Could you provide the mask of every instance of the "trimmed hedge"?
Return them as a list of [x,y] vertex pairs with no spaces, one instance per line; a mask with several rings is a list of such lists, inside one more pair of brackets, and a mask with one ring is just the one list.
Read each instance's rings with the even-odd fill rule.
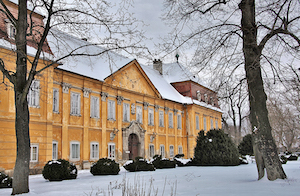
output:
[[239,165],[239,153],[237,148],[227,134],[225,134],[223,130],[219,129],[213,129],[209,131],[205,135],[203,130],[199,132],[197,138],[197,142],[196,146],[194,150],[194,159],[186,164],[190,165],[195,165],[218,166],[232,166]]
[[50,181],[59,181],[71,179],[76,179],[77,177],[77,170],[76,166],[72,163],[69,163],[69,161],[63,159],[59,159],[56,161],[48,161],[46,165],[44,167],[42,173],[44,178],[49,180]]
[[0,172],[0,188],[12,188],[12,178],[8,176],[4,173]]
[[156,155],[152,158],[154,158],[154,161],[152,163],[156,169],[172,168],[175,168],[176,167],[176,163],[177,162],[166,159],[162,159],[161,155]]
[[153,164],[149,163],[141,157],[136,157],[134,161],[131,163],[123,166],[126,170],[131,172],[140,171],[155,171],[155,168]]
[[100,158],[95,164],[94,163],[90,169],[90,172],[94,175],[117,175],[119,172],[120,171],[119,164],[117,163],[113,160],[106,158]]

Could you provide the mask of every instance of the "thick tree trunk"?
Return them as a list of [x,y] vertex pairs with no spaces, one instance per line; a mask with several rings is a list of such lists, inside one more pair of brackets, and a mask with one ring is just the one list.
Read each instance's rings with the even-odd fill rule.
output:
[[12,187],[13,185],[12,195],[25,193],[29,193],[29,181],[28,183],[29,175],[30,149],[29,124],[29,113],[27,100],[26,98],[28,90],[28,87],[26,87],[27,81],[27,43],[26,38],[28,25],[27,22],[27,1],[19,0],[18,19],[16,23],[16,28],[17,30],[15,39],[17,51],[16,70],[14,83],[15,99],[15,107],[16,111],[15,120],[15,126],[17,146],[17,154],[15,166],[14,171],[13,180]]
[[268,117],[268,112],[266,106],[267,97],[264,91],[263,81],[261,73],[260,60],[261,52],[257,44],[257,29],[255,19],[255,0],[242,0],[239,6],[242,12],[242,22],[243,40],[243,49],[245,61],[245,68],[247,81],[248,85],[250,106],[250,120],[253,131],[253,137],[254,151],[258,172],[258,179],[261,179],[264,175],[264,169],[266,168],[268,180],[284,179],[286,177],[279,159],[276,145],[271,133],[271,128]]

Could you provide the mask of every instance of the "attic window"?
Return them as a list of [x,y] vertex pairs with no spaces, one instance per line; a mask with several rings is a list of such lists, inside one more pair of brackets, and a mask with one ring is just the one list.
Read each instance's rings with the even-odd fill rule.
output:
[[8,38],[13,39],[15,39],[16,33],[16,29],[14,25],[7,19],[5,20],[7,28],[7,32]]
[[197,100],[200,101],[201,101],[201,94],[199,90],[196,91]]

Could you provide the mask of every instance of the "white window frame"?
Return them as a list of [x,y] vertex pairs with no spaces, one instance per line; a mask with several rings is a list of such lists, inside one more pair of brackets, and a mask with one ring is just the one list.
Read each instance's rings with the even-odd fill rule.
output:
[[178,114],[177,117],[177,129],[182,129],[182,118],[181,114]]
[[55,88],[53,88],[53,112],[58,113],[59,113],[59,89]]
[[99,143],[97,142],[91,142],[90,145],[90,159],[93,160],[98,160],[99,158]]
[[171,158],[175,157],[174,156],[174,145],[170,145],[169,148],[170,159]]
[[141,124],[143,124],[143,114],[142,116],[143,112],[143,107],[141,106],[136,106],[136,121]]
[[113,100],[108,99],[108,105],[107,110],[108,108],[108,112],[107,116],[108,120],[116,120],[116,112],[115,101]]
[[218,120],[215,120],[215,128],[218,129]]
[[[79,161],[80,159],[80,142],[76,141],[72,141],[71,143],[70,141],[70,160],[73,161]],[[74,148],[77,148],[75,149],[73,149],[73,146],[78,146]],[[75,152],[73,151],[75,150]]]
[[206,117],[203,117],[203,122],[204,126],[203,124],[204,130],[205,131],[207,131],[207,126]]
[[173,128],[173,113],[171,112],[168,113],[168,118],[169,128]]
[[183,154],[183,148],[180,144],[178,147],[178,154]]
[[195,119],[196,123],[196,130],[199,130],[200,129],[200,125],[199,121],[200,123],[199,119],[199,115],[196,115],[196,121]]
[[[39,152],[39,145],[37,144],[31,144],[30,147],[30,162],[38,162]],[[36,149],[36,151],[34,154],[34,149]]]
[[160,127],[164,127],[164,111],[160,110],[159,111],[159,125]]
[[52,142],[52,160],[57,160],[58,158],[58,142],[54,140]]
[[115,154],[115,149],[116,151],[115,147],[115,143],[108,143],[108,158],[113,159],[117,158],[116,157]]
[[149,157],[152,158],[154,157],[155,153],[155,146],[153,144],[149,144]]
[[33,80],[28,92],[27,98],[28,104],[31,107],[39,107],[40,91],[40,81],[38,80]]
[[160,154],[162,158],[165,158],[165,147],[162,143],[160,146]]
[[148,111],[148,124],[152,126],[154,125],[154,112],[153,108],[149,108]]
[[211,119],[210,126],[211,124],[210,128],[213,129],[214,129],[213,124],[213,119]]
[[81,114],[81,94],[77,92],[71,92],[71,99],[70,97],[71,101],[70,112],[71,115],[80,116]]
[[14,25],[10,22],[8,22],[7,27],[7,32],[8,38],[13,39],[15,39],[16,33],[16,29]]
[[99,108],[99,97],[93,96],[91,96],[90,103],[90,117],[93,118],[98,118],[100,117],[99,113],[100,115]]
[[130,107],[129,103],[123,103],[123,122],[130,122]]

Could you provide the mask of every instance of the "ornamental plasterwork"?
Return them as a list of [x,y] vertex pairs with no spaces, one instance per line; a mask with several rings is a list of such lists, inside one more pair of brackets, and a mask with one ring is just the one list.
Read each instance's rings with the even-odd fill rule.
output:
[[131,114],[135,114],[135,104],[133,102],[131,105]]
[[89,98],[89,94],[91,93],[91,89],[87,88],[84,87],[83,90],[83,95],[85,98]]
[[147,110],[148,109],[149,103],[147,102],[143,102],[144,110]]
[[153,107],[155,108],[155,112],[158,112],[159,107],[160,106],[156,105]]
[[63,93],[67,93],[68,95],[69,91],[69,88],[71,88],[71,84],[65,83],[63,81],[62,86]]
[[166,107],[163,109],[165,110],[165,114],[168,114],[169,110],[169,109],[170,108]]
[[108,93],[104,92],[101,92],[101,99],[102,101],[106,101],[107,96],[108,98]]
[[120,105],[121,105],[121,104],[124,99],[125,98],[121,96],[117,96],[116,98],[117,100],[117,104]]

